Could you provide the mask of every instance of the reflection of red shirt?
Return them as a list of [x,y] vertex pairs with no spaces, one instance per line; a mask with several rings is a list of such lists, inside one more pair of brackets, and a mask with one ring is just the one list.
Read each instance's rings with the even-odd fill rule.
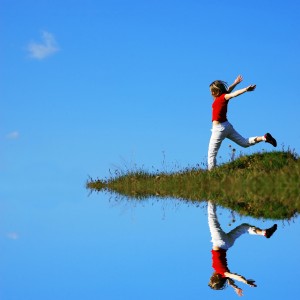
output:
[[216,97],[212,105],[212,121],[218,121],[222,123],[223,122],[227,121],[227,110],[228,100],[225,100],[225,95],[227,94],[223,94],[218,97]]
[[224,273],[229,271],[227,264],[226,251],[228,250],[221,249],[219,250],[212,250],[212,266],[214,270],[218,273],[222,275],[222,277],[225,277]]

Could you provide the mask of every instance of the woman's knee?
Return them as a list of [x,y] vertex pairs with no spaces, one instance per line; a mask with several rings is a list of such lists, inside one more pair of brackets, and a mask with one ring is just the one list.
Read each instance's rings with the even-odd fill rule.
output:
[[240,139],[236,141],[237,144],[244,148],[247,148],[251,146],[251,144],[248,139],[242,138],[244,139]]

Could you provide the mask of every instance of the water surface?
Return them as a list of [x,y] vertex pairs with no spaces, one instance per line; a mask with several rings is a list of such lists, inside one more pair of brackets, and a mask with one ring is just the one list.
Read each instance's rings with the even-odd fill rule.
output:
[[[0,200],[1,215],[0,228],[1,235],[0,240],[0,296],[2,300],[37,299],[91,299],[225,299],[232,299],[237,297],[229,287],[224,291],[212,291],[207,285],[211,272],[211,246],[205,205],[197,206],[170,199],[158,200],[153,198],[139,203],[132,200],[121,199],[105,193],[88,193],[84,188],[84,183],[77,178],[74,182],[63,186],[55,185],[44,191],[27,187],[13,190],[3,189]],[[300,227],[299,218],[289,222],[278,221],[278,230],[271,239],[245,236],[241,237],[227,255],[231,270],[257,281],[258,288],[244,287],[244,294],[254,299],[278,299],[282,297],[293,300],[298,291],[297,286],[300,266],[298,252]],[[263,228],[271,226],[274,222],[236,216],[233,224],[230,210],[219,209],[221,223],[225,230],[229,230],[238,223],[248,222]]]

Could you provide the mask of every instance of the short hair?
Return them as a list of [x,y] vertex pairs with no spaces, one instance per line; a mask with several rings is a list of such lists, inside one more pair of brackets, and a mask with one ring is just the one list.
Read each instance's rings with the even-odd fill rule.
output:
[[210,88],[212,92],[218,96],[219,96],[225,93],[226,95],[228,92],[228,86],[227,82],[220,80],[215,80],[210,84]]

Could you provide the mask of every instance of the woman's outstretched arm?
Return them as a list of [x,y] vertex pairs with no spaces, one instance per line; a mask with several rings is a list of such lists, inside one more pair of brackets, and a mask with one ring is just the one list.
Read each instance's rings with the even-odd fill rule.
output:
[[243,296],[243,290],[236,285],[234,281],[235,280],[233,280],[230,278],[228,278],[228,283],[234,290],[238,296]]
[[246,92],[254,91],[256,87],[256,85],[251,85],[245,88],[241,89],[240,89],[232,93],[227,94],[226,93],[224,97],[227,101],[231,99],[232,98],[236,97]]
[[238,76],[235,80],[233,84],[228,87],[228,93],[231,93],[234,88],[241,82],[243,81],[243,77],[240,75],[238,75]]
[[248,280],[244,277],[238,274],[227,272],[225,272],[224,275],[228,278],[242,282],[252,287],[257,287],[257,285],[256,285],[254,280],[250,279]]

